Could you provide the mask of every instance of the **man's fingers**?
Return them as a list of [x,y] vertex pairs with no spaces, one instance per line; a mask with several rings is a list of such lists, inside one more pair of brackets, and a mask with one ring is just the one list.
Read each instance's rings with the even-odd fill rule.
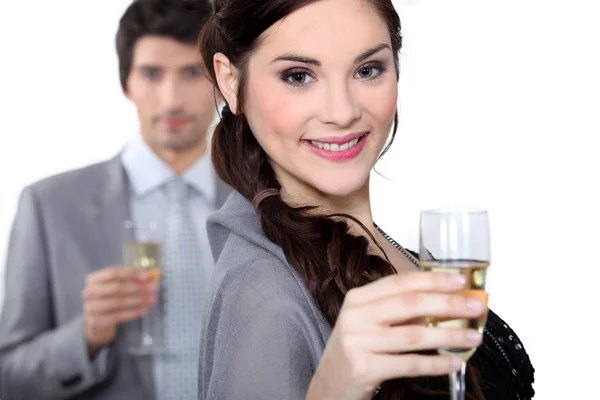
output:
[[136,308],[153,304],[157,300],[156,296],[149,294],[144,294],[138,295],[113,297],[99,300],[87,301],[84,306],[86,312],[90,314],[105,314],[127,310],[132,308]]
[[147,273],[138,269],[116,266],[111,266],[113,267],[108,267],[88,275],[86,283],[88,285],[96,284],[96,283],[113,281],[126,280],[136,281],[137,280],[144,280],[145,276],[147,280]]
[[148,306],[142,306],[140,307],[134,307],[109,313],[93,315],[88,318],[87,323],[92,330],[98,330],[111,329],[122,323],[139,318],[148,312]]
[[142,284],[142,283],[130,280],[112,280],[114,281],[97,282],[85,287],[82,293],[84,300],[101,299],[105,299],[113,297],[122,297],[135,295],[156,294],[158,286],[154,284]]

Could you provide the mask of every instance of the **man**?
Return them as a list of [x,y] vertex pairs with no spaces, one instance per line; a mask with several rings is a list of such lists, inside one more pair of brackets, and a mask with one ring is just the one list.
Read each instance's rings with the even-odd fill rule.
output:
[[[209,3],[195,2],[195,11],[183,10],[181,2],[170,0],[139,0],[130,5],[121,20],[116,40],[121,83],[125,96],[136,105],[140,123],[140,137],[132,142],[114,159],[49,178],[23,190],[12,231],[7,257],[6,299],[0,323],[0,398],[8,400],[81,399],[139,400],[156,399],[197,399],[197,369],[200,315],[213,263],[205,228],[206,217],[224,202],[229,190],[212,174],[207,147],[207,133],[215,115],[213,88],[203,76],[196,42],[199,31],[211,13]],[[163,239],[163,278],[160,285],[153,284],[146,275],[122,266],[123,223],[129,220],[138,227],[151,220],[161,221]],[[130,346],[141,339],[140,317],[156,302],[153,312],[164,334],[164,354],[138,355],[131,353]]]

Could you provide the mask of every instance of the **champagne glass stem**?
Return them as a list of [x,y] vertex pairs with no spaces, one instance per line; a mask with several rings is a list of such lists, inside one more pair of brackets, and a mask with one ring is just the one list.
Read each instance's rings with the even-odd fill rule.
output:
[[466,366],[466,362],[463,361],[461,368],[459,371],[452,372],[449,376],[450,380],[450,388],[451,400],[465,400],[465,394],[466,390],[465,381]]
[[153,339],[150,324],[151,324],[149,312],[141,317],[141,334],[142,338],[141,343],[142,347],[149,349],[153,346]]

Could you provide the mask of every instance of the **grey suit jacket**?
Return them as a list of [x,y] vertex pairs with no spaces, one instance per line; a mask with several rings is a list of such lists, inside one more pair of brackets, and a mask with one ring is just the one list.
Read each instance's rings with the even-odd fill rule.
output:
[[[81,399],[146,400],[154,398],[152,358],[136,357],[128,354],[129,338],[140,337],[139,319],[120,326],[116,339],[110,347],[105,366],[89,360],[83,334],[82,303],[81,294],[87,275],[95,270],[122,263],[121,243],[123,222],[128,218],[128,182],[118,156],[111,160],[49,178],[24,189],[21,196],[9,243],[6,276],[6,298],[0,322],[0,398],[7,400]],[[218,208],[222,205],[230,190],[220,182],[217,189]]]

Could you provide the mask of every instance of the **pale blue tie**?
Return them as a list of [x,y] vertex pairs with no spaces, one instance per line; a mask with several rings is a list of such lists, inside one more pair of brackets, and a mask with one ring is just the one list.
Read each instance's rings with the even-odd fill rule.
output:
[[164,357],[157,358],[158,365],[157,392],[159,400],[196,400],[198,395],[197,389],[200,336],[200,323],[199,312],[202,308],[203,295],[202,290],[204,286],[199,245],[189,206],[189,189],[187,184],[180,179],[176,179],[166,184],[167,195],[170,205],[165,224],[163,246],[163,278],[161,282],[163,305],[163,343],[166,353]]

